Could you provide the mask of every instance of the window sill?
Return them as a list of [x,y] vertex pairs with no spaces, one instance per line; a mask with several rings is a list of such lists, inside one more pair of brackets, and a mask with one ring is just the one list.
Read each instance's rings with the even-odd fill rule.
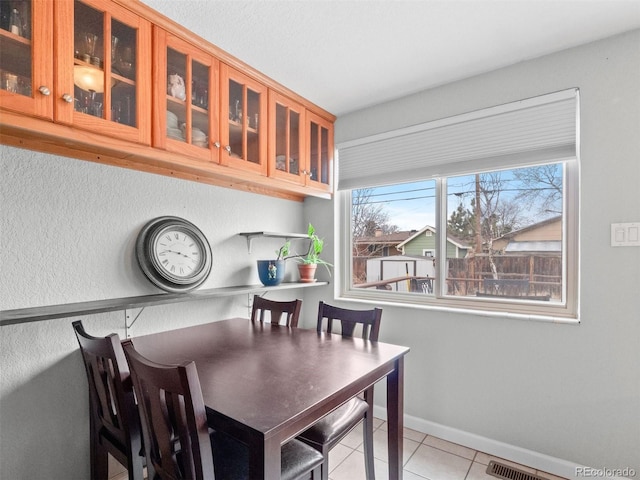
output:
[[495,300],[488,302],[447,298],[440,299],[430,296],[432,301],[427,303],[425,298],[419,295],[393,293],[393,297],[375,292],[359,292],[349,291],[337,294],[337,300],[348,302],[373,304],[393,307],[471,315],[479,317],[500,318],[536,321],[546,323],[580,325],[579,315],[569,314],[564,306],[560,305],[549,307],[545,310],[556,310],[558,313],[551,311],[543,312],[525,310],[533,303],[519,304],[515,309],[513,304],[507,302],[501,303],[506,309],[499,309],[495,308],[497,304]]

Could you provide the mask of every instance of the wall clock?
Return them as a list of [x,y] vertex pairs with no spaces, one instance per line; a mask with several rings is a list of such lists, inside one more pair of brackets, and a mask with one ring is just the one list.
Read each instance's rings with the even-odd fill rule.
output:
[[143,227],[138,236],[136,243],[136,255],[140,268],[148,279],[159,288],[169,292],[185,292],[196,288],[206,280],[211,270],[212,263],[210,246],[204,234],[193,224],[182,218],[171,216],[162,216],[152,220]]

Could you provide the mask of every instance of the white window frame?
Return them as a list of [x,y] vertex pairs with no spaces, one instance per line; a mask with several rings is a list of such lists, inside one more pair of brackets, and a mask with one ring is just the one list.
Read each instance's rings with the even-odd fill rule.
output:
[[[340,273],[335,289],[335,295],[342,300],[467,313],[563,323],[579,323],[579,261],[580,255],[579,232],[579,185],[580,181],[579,156],[579,128],[576,126],[576,158],[569,161],[563,157],[547,163],[563,162],[563,220],[562,224],[563,260],[563,302],[542,302],[534,300],[520,300],[453,296],[444,294],[445,282],[436,281],[433,295],[366,289],[352,288],[351,194],[353,189],[343,189],[336,192],[336,232],[342,232],[336,235],[336,272]],[[422,179],[434,179],[436,183],[436,243],[438,251],[446,252],[446,225],[447,219],[446,184],[447,176],[429,175]],[[436,278],[442,279],[440,272],[446,272],[446,255],[439,255],[436,251]],[[478,173],[500,170],[499,166],[492,165],[493,170],[469,171],[465,173]],[[533,161],[531,165],[521,163],[520,167],[540,165]],[[377,183],[357,187],[381,186]],[[339,166],[339,148],[335,158]],[[449,177],[458,176],[457,172],[452,172]],[[503,169],[511,169],[506,163]],[[392,180],[391,184],[403,183]],[[576,122],[580,122],[578,112]]]

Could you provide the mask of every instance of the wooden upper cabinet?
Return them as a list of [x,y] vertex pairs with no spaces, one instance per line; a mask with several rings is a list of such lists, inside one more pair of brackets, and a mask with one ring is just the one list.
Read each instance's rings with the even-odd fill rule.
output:
[[153,146],[178,153],[184,154],[210,162],[219,163],[221,146],[220,139],[219,63],[217,59],[205,53],[178,37],[158,27],[154,27],[154,52],[153,73],[154,85]]
[[268,131],[268,176],[293,182],[301,185],[305,185],[305,175],[307,167],[305,108],[300,104],[273,90],[269,90]]
[[122,0],[0,0],[0,139],[3,144],[36,150],[297,200],[309,195],[330,199],[332,192],[333,158],[333,116],[244,63],[138,1]]
[[308,110],[307,115],[307,149],[309,162],[307,170],[306,181],[305,185],[321,191],[331,193],[333,184],[334,136],[333,123],[322,117]]
[[56,81],[54,87],[54,118],[56,122],[142,144],[150,144],[151,136],[151,23],[110,0],[74,0],[54,3]]
[[221,164],[267,176],[267,115],[268,91],[266,86],[233,68],[221,62],[220,75],[221,93],[220,97],[221,107],[221,139],[223,149],[221,153]]
[[[27,0],[20,2],[0,1],[0,86],[0,107],[30,116],[41,117],[49,120],[53,118],[53,38],[53,2],[46,0]],[[16,23],[11,25],[12,16],[17,18]]]

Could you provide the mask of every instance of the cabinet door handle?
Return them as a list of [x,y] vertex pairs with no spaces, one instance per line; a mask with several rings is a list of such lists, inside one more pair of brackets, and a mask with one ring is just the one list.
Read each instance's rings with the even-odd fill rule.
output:
[[73,103],[74,100],[72,96],[67,93],[66,93],[62,95],[62,99],[66,102],[69,103]]
[[39,89],[38,89],[41,94],[45,96],[49,96],[50,94],[51,93],[49,88],[45,86],[40,86]]
[[225,149],[230,155],[231,151],[231,148],[228,144],[226,147],[225,145]]
[[217,148],[220,148],[221,146],[220,142],[215,141],[213,145]]

